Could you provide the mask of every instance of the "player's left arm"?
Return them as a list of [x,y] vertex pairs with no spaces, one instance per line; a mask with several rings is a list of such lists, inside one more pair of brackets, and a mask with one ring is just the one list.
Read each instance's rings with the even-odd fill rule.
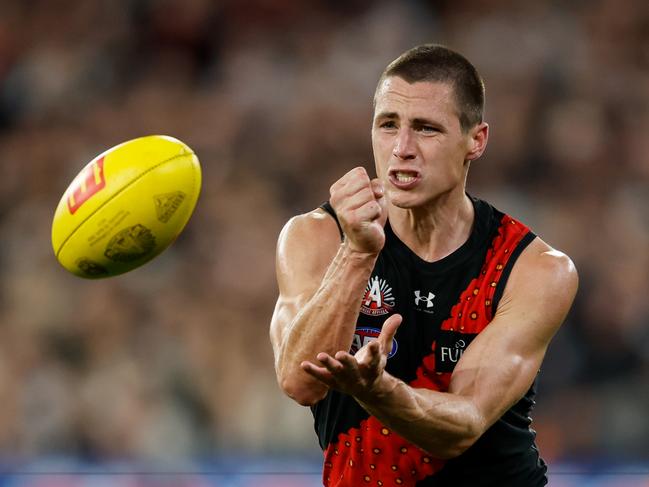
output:
[[461,454],[526,393],[535,379],[550,341],[566,317],[576,293],[578,282],[577,272],[572,262],[566,255],[554,250],[537,237],[523,252],[515,264],[492,322],[473,340],[454,369],[448,392],[440,392],[412,387],[384,371],[385,352],[398,325],[393,322],[384,324],[381,338],[354,356],[339,351],[334,357],[318,354],[321,365],[303,364],[304,369],[328,384],[354,396],[365,409],[398,434],[439,458],[451,458]]

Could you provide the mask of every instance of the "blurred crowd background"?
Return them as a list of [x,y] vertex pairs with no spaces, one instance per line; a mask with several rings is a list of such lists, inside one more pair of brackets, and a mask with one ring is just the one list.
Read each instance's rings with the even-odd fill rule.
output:
[[[580,272],[581,288],[573,311],[551,346],[542,370],[535,424],[542,453],[550,463],[601,460],[649,461],[649,135],[649,4],[642,0],[327,1],[323,0],[0,0],[0,458],[12,465],[55,456],[89,461],[122,460],[170,462],[238,455],[319,456],[310,413],[283,396],[276,385],[267,328],[276,297],[274,257],[276,238],[286,220],[327,200],[329,185],[355,164],[373,168],[370,141],[371,101],[376,82],[385,65],[406,49],[424,42],[441,42],[465,54],[485,77],[491,138],[486,154],[470,169],[469,190],[529,224],[547,242],[571,255]],[[127,275],[103,281],[85,281],[67,274],[56,262],[50,244],[51,217],[62,192],[82,166],[100,152],[122,141],[154,133],[173,135],[193,147],[203,164],[203,191],[195,214],[180,239],[157,260]]]

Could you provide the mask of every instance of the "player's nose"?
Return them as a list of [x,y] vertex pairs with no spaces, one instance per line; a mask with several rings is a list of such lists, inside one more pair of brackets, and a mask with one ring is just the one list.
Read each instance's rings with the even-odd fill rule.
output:
[[416,149],[415,140],[411,131],[406,129],[399,131],[398,135],[395,140],[393,151],[393,155],[399,159],[404,160],[414,159],[416,155]]

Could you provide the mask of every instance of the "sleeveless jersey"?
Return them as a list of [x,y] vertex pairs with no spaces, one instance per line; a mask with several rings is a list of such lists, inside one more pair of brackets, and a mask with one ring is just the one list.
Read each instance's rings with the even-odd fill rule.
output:
[[[351,353],[378,336],[383,322],[393,313],[400,313],[404,320],[396,332],[385,370],[413,387],[447,392],[455,365],[468,345],[491,321],[514,263],[522,251],[536,237],[526,226],[481,200],[471,197],[475,211],[474,225],[468,240],[452,254],[436,262],[426,262],[409,249],[393,232],[388,221],[385,227],[386,243],[377,260],[361,302]],[[375,417],[369,415],[352,397],[333,390],[312,408],[319,442],[324,451],[323,484],[328,487],[389,486],[420,487],[488,487],[533,487],[546,485],[546,467],[535,446],[535,432],[530,428],[536,381],[524,397],[501,417],[480,439],[460,456],[446,461],[437,459],[382,425]],[[322,207],[337,219],[330,205],[326,202]]]

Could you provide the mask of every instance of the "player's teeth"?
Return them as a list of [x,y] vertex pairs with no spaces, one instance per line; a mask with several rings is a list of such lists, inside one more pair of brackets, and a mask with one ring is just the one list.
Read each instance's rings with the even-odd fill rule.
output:
[[413,181],[415,177],[408,173],[398,172],[396,172],[396,177],[399,182],[401,182],[405,183]]

